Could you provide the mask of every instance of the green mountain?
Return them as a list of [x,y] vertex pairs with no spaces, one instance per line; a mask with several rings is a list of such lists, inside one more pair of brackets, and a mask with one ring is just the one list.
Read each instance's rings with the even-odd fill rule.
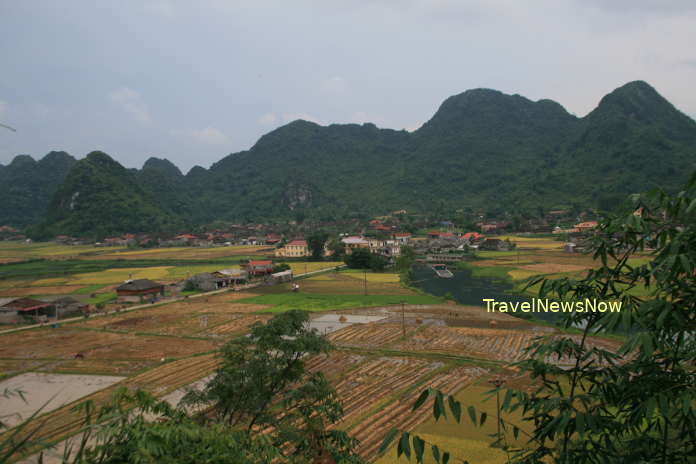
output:
[[163,209],[155,198],[141,187],[136,174],[128,170],[103,152],[95,151],[77,162],[54,195],[49,205],[46,220],[33,231],[33,235],[48,236],[59,234],[98,237],[127,232],[161,231],[173,227],[180,227],[181,223]]
[[76,161],[73,157],[64,152],[57,152],[53,151],[37,162],[29,155],[19,155],[7,166],[0,166],[0,226],[5,224],[22,227],[41,221],[45,213],[53,194],[61,184]]
[[169,161],[151,157],[140,170],[128,171],[102,153],[93,153],[75,165],[52,201],[46,224],[50,231],[86,234],[98,229],[131,231],[159,229],[182,221],[197,224],[218,220],[284,220],[301,216],[327,220],[349,216],[378,214],[398,209],[447,214],[460,208],[482,209],[489,213],[530,212],[565,206],[615,208],[628,194],[659,186],[669,190],[676,189],[696,167],[696,122],[676,109],[644,81],[628,83],[605,96],[594,110],[581,119],[568,113],[561,105],[550,100],[535,101],[489,89],[473,89],[446,99],[428,122],[414,132],[380,129],[372,124],[319,125],[298,119],[261,137],[251,149],[229,155],[207,169],[197,166],[184,175]]
[[222,200],[228,206],[215,212],[202,207],[199,220],[245,218],[290,217],[299,209],[326,219],[356,212],[374,214],[402,208],[419,211],[450,211],[464,207],[480,208],[490,212],[514,211],[572,205],[610,209],[628,194],[659,185],[668,189],[677,187],[696,166],[696,122],[677,110],[646,83],[639,81],[627,84],[603,98],[598,107],[584,118],[576,118],[553,100],[531,101],[518,95],[507,95],[496,90],[474,89],[446,99],[430,120],[413,133],[376,128],[373,124],[320,126],[306,121],[295,121],[264,136],[248,151],[232,154],[212,166],[197,192]]

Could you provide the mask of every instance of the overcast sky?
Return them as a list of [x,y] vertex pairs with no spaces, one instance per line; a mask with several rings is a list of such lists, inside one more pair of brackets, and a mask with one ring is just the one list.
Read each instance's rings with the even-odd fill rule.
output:
[[64,150],[79,158],[93,150],[104,150],[128,167],[140,167],[149,156],[169,158],[185,172],[195,164],[206,167],[230,153],[250,148],[262,134],[299,117],[324,124],[372,121],[380,127],[414,130],[431,117],[444,98],[471,88],[487,87],[536,99],[551,98],[579,117],[587,114],[605,94],[631,80],[644,79],[682,111],[696,118],[696,0],[282,0],[274,1],[170,0],[136,1],[0,0],[0,122],[17,128],[15,133],[0,127],[0,163],[7,164],[16,154],[29,154],[38,159],[51,150]]

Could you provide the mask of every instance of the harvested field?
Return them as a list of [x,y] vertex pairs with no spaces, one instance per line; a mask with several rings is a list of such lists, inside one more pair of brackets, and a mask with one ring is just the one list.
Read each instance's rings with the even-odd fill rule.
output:
[[6,359],[0,359],[0,379],[25,371],[36,370],[47,363],[47,361],[39,360]]
[[233,321],[210,328],[201,332],[206,335],[235,335],[245,331],[258,322],[262,323],[270,319],[271,315],[238,315]]
[[85,287],[78,285],[65,285],[63,286],[42,286],[20,287],[16,287],[4,289],[0,289],[0,296],[16,297],[20,297],[32,295],[59,295],[70,294],[80,290]]
[[[76,323],[76,327],[96,328],[178,335],[194,335],[216,325],[220,325],[235,319],[241,314],[252,313],[267,309],[269,305],[235,303],[236,300],[254,295],[247,293],[225,293],[207,297],[193,298],[140,310],[90,319]],[[203,315],[207,319],[207,323],[203,322]]]
[[102,359],[69,359],[65,360],[57,360],[49,361],[42,365],[40,369],[34,369],[42,372],[74,374],[110,375],[125,376],[129,376],[154,366],[161,363],[159,360],[124,360]]
[[174,340],[169,337],[133,335],[94,330],[62,328],[46,328],[8,334],[0,336],[0,358],[25,359],[69,359],[79,352],[87,359],[156,360],[163,358],[176,358],[213,350],[218,346],[213,341],[189,339],[185,340]]
[[[96,408],[109,402],[118,387],[123,386],[133,389],[140,388],[156,395],[161,396],[184,386],[189,385],[202,378],[214,371],[218,363],[217,359],[212,355],[194,357],[168,363],[121,382],[80,399],[80,402],[88,400],[94,401]],[[77,433],[83,424],[83,417],[80,413],[71,410],[76,403],[71,403],[51,412],[43,415],[36,421],[26,427],[23,433],[32,433],[38,429],[34,439],[39,439],[49,442],[57,441]],[[1,441],[4,435],[0,435]]]
[[320,371],[333,383],[345,375],[347,371],[366,360],[365,356],[336,351],[332,351],[327,354],[315,356],[307,361],[306,365],[307,371],[314,372]]
[[530,331],[507,330],[501,329],[457,327],[426,327],[408,340],[397,345],[400,350],[453,354],[463,356],[470,356],[510,362],[518,361],[524,358],[523,350],[537,335]]
[[[356,324],[332,333],[329,336],[330,341],[338,346],[347,346],[369,348],[382,347],[392,343],[399,339],[402,335],[402,326],[395,324],[372,323],[368,324]],[[409,332],[407,330],[407,337]]]
[[441,390],[444,394],[453,394],[489,371],[476,367],[462,367],[438,374],[414,390],[381,408],[366,417],[358,424],[349,430],[349,434],[360,441],[360,445],[358,449],[359,454],[370,461],[375,458],[384,438],[391,428],[396,427],[404,431],[411,431],[418,425],[423,422],[432,415],[432,398],[416,411],[411,411],[417,398],[422,391],[430,387]]
[[387,399],[391,396],[407,389],[412,386],[425,375],[434,370],[442,367],[444,363],[405,358],[380,357],[361,364],[349,372],[342,381],[338,382],[335,387],[344,409],[344,417],[338,427],[346,427],[368,412],[379,403]]

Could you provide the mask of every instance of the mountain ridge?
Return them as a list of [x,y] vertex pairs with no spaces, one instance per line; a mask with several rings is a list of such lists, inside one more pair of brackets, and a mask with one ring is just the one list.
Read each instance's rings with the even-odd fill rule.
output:
[[[632,81],[608,93],[590,113],[580,118],[569,113],[561,104],[549,99],[532,100],[490,89],[471,89],[445,99],[429,120],[413,132],[379,128],[372,123],[322,125],[298,119],[261,136],[251,148],[225,156],[206,169],[195,165],[185,175],[167,159],[149,158],[140,170],[132,170],[132,180],[117,176],[120,182],[136,182],[146,211],[195,224],[223,220],[287,220],[300,214],[328,220],[348,215],[369,215],[399,209],[445,214],[459,208],[483,209],[495,214],[507,211],[526,212],[561,206],[610,208],[630,193],[658,185],[674,189],[696,165],[696,123],[643,81]],[[97,154],[91,164],[110,169],[111,163]],[[160,217],[160,225],[169,223]]]

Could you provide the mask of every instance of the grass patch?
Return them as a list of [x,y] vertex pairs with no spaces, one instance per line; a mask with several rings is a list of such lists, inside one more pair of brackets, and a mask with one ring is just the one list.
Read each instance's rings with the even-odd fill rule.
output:
[[299,309],[309,311],[320,311],[393,305],[403,302],[409,304],[440,304],[444,302],[443,298],[427,295],[342,295],[320,294],[285,293],[283,294],[267,294],[238,300],[238,303],[272,305],[273,307],[261,312],[271,312],[275,313],[287,311],[293,309]]
[[102,293],[98,294],[93,297],[86,300],[85,302],[89,304],[95,305],[102,304],[106,304],[116,300],[118,295],[114,292],[109,292],[107,293]]
[[96,292],[104,287],[106,285],[98,284],[92,284],[94,285],[89,285],[77,290],[72,292],[72,294],[79,295],[88,295]]

